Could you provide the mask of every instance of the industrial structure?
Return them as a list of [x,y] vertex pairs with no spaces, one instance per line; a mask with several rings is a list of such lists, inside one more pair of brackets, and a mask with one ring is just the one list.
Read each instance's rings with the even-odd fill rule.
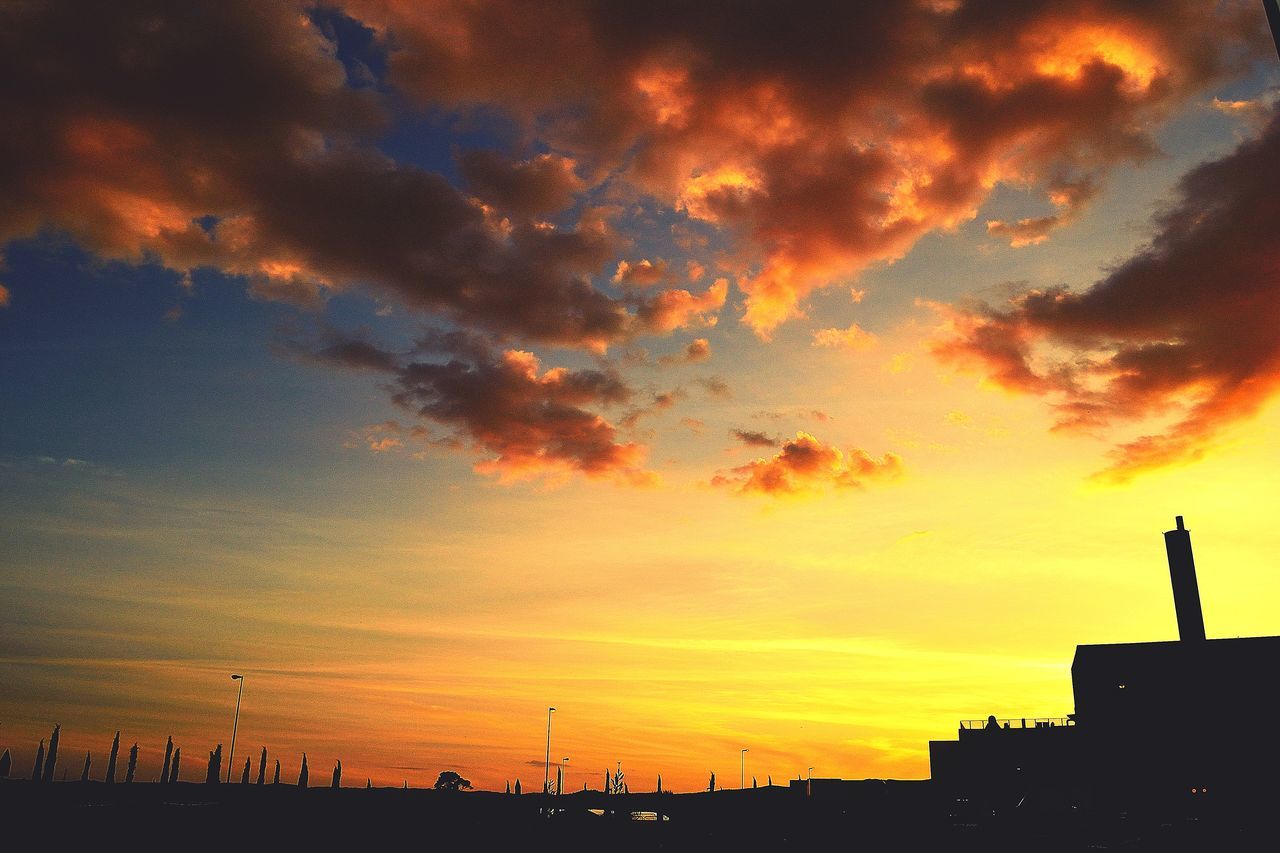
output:
[[1189,531],[1178,515],[1175,529],[1164,534],[1179,634],[1177,641],[1077,646],[1072,668],[1075,712],[1059,719],[988,719],[961,722],[957,740],[930,742],[931,777],[936,784],[958,794],[1067,799],[1072,803],[1104,800],[1130,802],[1164,800],[1174,797],[1250,798],[1276,792],[1276,768],[1280,760],[1280,728],[1275,717],[1280,705],[1280,637],[1206,639]]

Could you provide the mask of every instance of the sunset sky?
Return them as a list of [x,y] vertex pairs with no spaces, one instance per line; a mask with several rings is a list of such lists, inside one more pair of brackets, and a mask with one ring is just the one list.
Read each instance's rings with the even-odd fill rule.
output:
[[292,782],[304,750],[316,779],[341,758],[348,784],[428,785],[450,768],[484,788],[542,784],[547,706],[556,706],[551,761],[569,756],[567,787],[598,786],[619,761],[633,789],[737,784],[740,748],[750,776],[927,777],[927,740],[952,737],[960,718],[1062,716],[1073,711],[1069,668],[1075,644],[1169,639],[1177,635],[1160,531],[1187,517],[1210,637],[1280,634],[1280,523],[1280,61],[1254,0],[902,0],[898,2],[405,2],[29,3],[0,4],[0,744],[27,775],[39,740],[60,722],[62,765],[76,778],[87,749],[101,773],[114,731],[141,748],[139,779],[157,775],[166,735],[183,748],[183,778],[201,780],[208,749],[229,743],[238,672],[246,677],[235,764],[265,745]]

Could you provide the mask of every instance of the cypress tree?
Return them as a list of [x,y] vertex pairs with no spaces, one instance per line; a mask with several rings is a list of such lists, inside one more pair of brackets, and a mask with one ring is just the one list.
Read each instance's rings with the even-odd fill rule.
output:
[[710,775],[709,788],[710,793],[715,791],[715,774],[713,770]]
[[262,747],[257,782],[258,785],[263,785],[265,782],[265,775],[267,759],[267,752],[264,746]]
[[771,779],[771,775],[769,775],[767,779],[767,785],[771,788],[773,784]]
[[662,791],[662,781],[661,776],[662,775],[658,774],[657,779],[657,788],[656,792],[660,794]]
[[220,783],[222,754],[222,745],[219,743],[214,751],[210,750],[206,776],[206,784],[216,784]]
[[31,782],[38,782],[42,780],[42,775],[45,752],[45,740],[41,739],[33,768],[31,778]]
[[169,782],[169,775],[173,749],[172,737],[170,735],[167,740],[163,762],[159,780],[161,784]]
[[60,731],[60,724],[56,724],[50,737],[49,746],[43,770],[42,781],[47,782],[53,782],[56,764]]
[[250,775],[251,759],[246,757],[241,779],[241,784],[245,785],[249,784]]
[[606,771],[604,785],[604,794],[612,794],[612,784],[610,772],[607,768]]
[[119,731],[117,731],[110,752],[106,778],[105,779],[106,783],[113,784],[115,780],[119,747]]
[[515,795],[521,795],[522,793],[520,779],[516,778],[514,790]]
[[303,788],[307,788],[308,778],[309,774],[306,754],[303,753],[302,763],[298,779],[298,787]]
[[367,778],[366,789],[372,789],[371,780],[371,778]]
[[0,755],[0,779],[7,779],[11,771],[12,759],[9,750],[5,749],[2,755]]
[[168,782],[172,784],[178,782],[180,777],[180,769],[181,749],[177,748],[174,753],[172,765]]
[[132,783],[135,776],[138,752],[138,745],[136,742],[131,748],[129,756],[129,760],[127,765],[125,783]]
[[506,780],[506,788],[505,793],[508,795],[512,794],[511,793],[511,785],[510,780]]
[[91,753],[87,750],[81,778],[81,782],[88,782],[91,766]]
[[332,775],[331,788],[336,789],[340,787],[342,768],[341,761],[337,759]]
[[280,778],[281,768],[280,761],[277,759],[275,762],[273,784],[278,785],[280,782]]

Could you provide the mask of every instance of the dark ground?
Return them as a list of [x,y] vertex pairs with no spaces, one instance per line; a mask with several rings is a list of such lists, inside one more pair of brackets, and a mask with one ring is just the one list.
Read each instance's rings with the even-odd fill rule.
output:
[[[957,802],[926,782],[857,782],[823,798],[781,787],[693,794],[636,794],[606,797],[594,791],[551,797],[411,789],[313,788],[253,785],[52,783],[0,781],[0,849],[85,850],[385,850],[637,851],[840,850],[894,851],[1277,850],[1270,815],[1201,803],[1133,812],[1048,805]],[[631,811],[666,813],[666,820],[632,820]]]

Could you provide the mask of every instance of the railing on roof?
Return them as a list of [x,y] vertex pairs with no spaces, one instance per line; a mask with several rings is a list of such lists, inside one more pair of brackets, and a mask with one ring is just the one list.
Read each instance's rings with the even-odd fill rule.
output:
[[[996,719],[996,725],[1001,729],[1028,729],[1070,727],[1075,725],[1075,721],[1067,717],[1041,717],[1037,718],[1022,718]],[[973,731],[986,729],[990,723],[990,719],[976,719],[974,720],[961,720],[959,729]]]

